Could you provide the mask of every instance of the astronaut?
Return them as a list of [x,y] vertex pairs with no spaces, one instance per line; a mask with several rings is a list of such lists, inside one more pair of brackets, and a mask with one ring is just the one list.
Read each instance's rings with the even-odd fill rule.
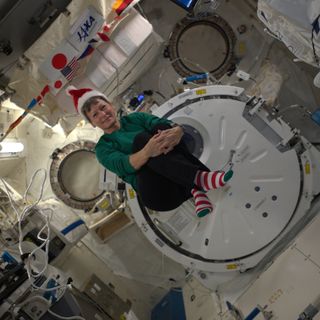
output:
[[195,212],[198,217],[203,217],[212,212],[214,207],[207,196],[205,191],[222,187],[232,178],[233,174],[231,168],[226,171],[212,171],[208,168],[189,152],[182,138],[184,134],[182,127],[166,119],[159,118],[150,114],[139,112],[135,112],[118,119],[116,112],[112,104],[104,94],[89,88],[77,89],[69,86],[67,93],[72,96],[76,110],[95,127],[98,127],[104,131],[95,148],[96,156],[99,162],[106,168],[119,176],[123,180],[131,185],[147,208],[158,211],[168,211],[174,209],[193,196],[195,205]]

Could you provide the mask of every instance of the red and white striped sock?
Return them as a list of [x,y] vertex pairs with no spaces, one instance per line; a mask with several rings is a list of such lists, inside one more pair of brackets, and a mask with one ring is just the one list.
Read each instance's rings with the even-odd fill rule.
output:
[[195,201],[196,213],[198,217],[203,217],[213,211],[213,206],[209,199],[204,192],[201,191],[195,188],[194,187],[191,191]]
[[213,189],[216,189],[222,187],[231,179],[233,175],[233,170],[226,171],[228,172],[220,171],[207,172],[205,171],[198,171],[195,177],[194,183],[200,188],[206,191]]

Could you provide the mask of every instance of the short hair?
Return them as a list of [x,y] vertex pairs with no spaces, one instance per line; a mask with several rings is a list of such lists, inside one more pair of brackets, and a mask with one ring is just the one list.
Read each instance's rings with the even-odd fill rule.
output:
[[112,103],[105,98],[106,97],[100,96],[94,96],[92,97],[91,97],[85,101],[82,107],[82,112],[85,116],[88,121],[90,122],[90,121],[87,115],[87,112],[90,112],[92,105],[96,104],[97,103],[99,99],[104,101],[110,104]]

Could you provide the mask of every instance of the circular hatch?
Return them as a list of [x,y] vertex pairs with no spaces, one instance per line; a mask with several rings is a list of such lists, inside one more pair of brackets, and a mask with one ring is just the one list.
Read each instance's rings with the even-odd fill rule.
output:
[[69,206],[73,208],[86,210],[87,209],[91,209],[99,198],[103,195],[104,191],[100,189],[99,185],[100,165],[96,159],[94,151],[95,143],[90,141],[79,141],[68,144],[61,149],[57,149],[51,154],[52,162],[50,168],[50,181],[52,189],[56,196]]
[[178,73],[183,77],[208,72],[217,78],[219,78],[229,70],[233,66],[234,60],[234,47],[236,39],[234,32],[227,22],[219,16],[215,15],[200,20],[186,17],[179,22],[175,27],[170,37],[168,49],[170,58],[173,62],[173,66]]
[[213,86],[205,89],[207,93],[199,98],[197,89],[188,92],[187,96],[180,95],[173,98],[157,110],[157,116],[166,117],[181,125],[186,125],[193,128],[202,136],[203,150],[199,159],[212,170],[218,170],[224,167],[233,151],[234,175],[230,182],[223,188],[209,191],[207,195],[215,206],[214,212],[201,219],[196,217],[194,204],[191,200],[187,201],[178,208],[169,212],[156,212],[146,209],[139,199],[131,201],[135,219],[150,240],[166,254],[175,260],[186,265],[197,266],[198,269],[210,271],[225,271],[226,265],[235,263],[252,267],[270,244],[282,234],[294,216],[301,194],[302,180],[299,157],[294,149],[282,153],[260,132],[242,116],[246,103],[243,98],[235,96],[233,87]]

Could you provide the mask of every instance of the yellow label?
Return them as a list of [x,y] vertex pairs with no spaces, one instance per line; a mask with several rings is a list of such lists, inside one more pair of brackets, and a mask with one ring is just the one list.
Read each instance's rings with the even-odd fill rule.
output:
[[134,199],[135,197],[135,193],[134,189],[129,188],[131,189],[128,190],[130,199]]
[[310,174],[310,163],[308,162],[306,162],[305,167],[305,172],[306,174]]
[[284,293],[282,289],[278,289],[274,292],[273,292],[271,296],[268,300],[270,304],[272,304],[276,302],[283,294]]
[[200,90],[196,90],[196,94],[199,95],[207,94],[206,93],[206,89],[198,89]]
[[226,266],[227,270],[233,270],[238,268],[238,265],[236,264],[229,264],[227,265]]
[[246,47],[245,43],[241,41],[240,43],[239,41],[239,48],[238,46],[239,50],[239,53],[242,55],[246,53]]
[[109,207],[110,204],[108,200],[106,199],[104,199],[100,204],[100,208],[104,209],[108,207]]

